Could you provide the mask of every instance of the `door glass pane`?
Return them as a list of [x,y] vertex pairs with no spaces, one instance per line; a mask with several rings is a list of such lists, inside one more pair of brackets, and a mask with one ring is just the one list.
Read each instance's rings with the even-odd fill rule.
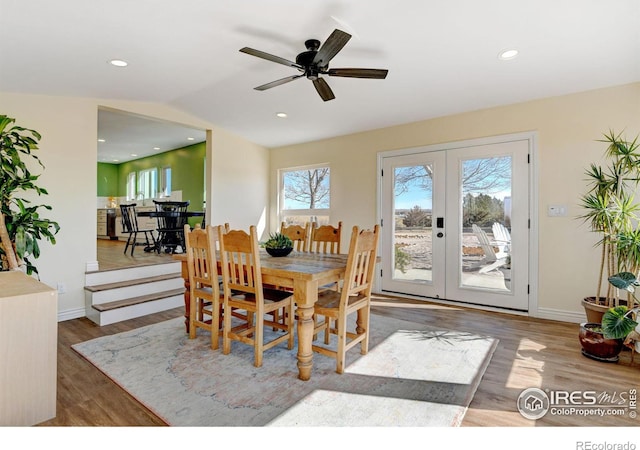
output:
[[462,218],[461,275],[461,286],[511,292],[511,207],[512,185],[512,156],[500,156],[487,158],[462,160]]
[[394,169],[394,226],[393,247],[394,251],[393,272],[393,279],[398,280],[431,283],[432,279],[432,233],[433,167],[430,163],[422,165],[400,166]]

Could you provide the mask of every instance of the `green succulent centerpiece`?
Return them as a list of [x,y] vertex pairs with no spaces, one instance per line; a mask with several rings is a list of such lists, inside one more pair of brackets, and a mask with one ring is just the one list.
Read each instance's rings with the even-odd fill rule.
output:
[[281,233],[271,233],[268,240],[264,242],[263,246],[268,253],[273,256],[285,256],[289,254],[293,249],[293,242],[290,238],[285,235]]

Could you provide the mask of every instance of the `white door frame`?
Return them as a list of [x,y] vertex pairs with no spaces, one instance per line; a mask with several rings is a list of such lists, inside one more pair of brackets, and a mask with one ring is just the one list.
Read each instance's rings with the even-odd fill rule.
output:
[[[376,219],[378,224],[382,222],[382,204],[383,200],[382,179],[381,175],[383,158],[388,157],[414,154],[428,152],[454,149],[463,147],[494,144],[516,140],[527,140],[529,148],[529,215],[530,220],[529,251],[529,294],[528,315],[534,317],[538,316],[538,260],[539,256],[538,225],[538,154],[537,149],[538,133],[534,131],[501,135],[415,147],[378,152],[377,159],[377,204]],[[473,308],[498,311],[516,314],[524,314],[522,313],[488,306],[472,305],[464,305]],[[376,292],[380,292],[381,280],[380,270],[378,271],[375,288]],[[438,303],[457,304],[446,300],[430,299],[426,301]]]

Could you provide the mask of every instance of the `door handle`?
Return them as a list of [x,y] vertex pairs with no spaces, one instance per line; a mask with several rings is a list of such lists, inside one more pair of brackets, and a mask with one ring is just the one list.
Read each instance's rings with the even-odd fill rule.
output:
[[445,235],[444,234],[443,232],[439,232],[435,235],[439,238],[441,238]]

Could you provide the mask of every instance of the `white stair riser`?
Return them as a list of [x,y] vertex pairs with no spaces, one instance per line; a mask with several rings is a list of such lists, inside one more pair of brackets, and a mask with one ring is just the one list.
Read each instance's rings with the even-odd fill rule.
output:
[[102,312],[100,312],[92,308],[87,308],[87,317],[99,326],[107,325],[138,317],[179,307],[184,307],[184,295],[178,295],[147,302]]
[[172,263],[144,266],[99,272],[94,272],[86,273],[85,278],[85,286],[93,286],[123,281],[128,281],[148,277],[173,273],[180,273],[181,269],[181,263],[177,261]]
[[163,280],[147,283],[133,285],[96,292],[90,292],[86,291],[91,297],[91,304],[95,305],[130,298],[176,289],[184,288],[184,280],[181,278],[174,278],[172,279]]

